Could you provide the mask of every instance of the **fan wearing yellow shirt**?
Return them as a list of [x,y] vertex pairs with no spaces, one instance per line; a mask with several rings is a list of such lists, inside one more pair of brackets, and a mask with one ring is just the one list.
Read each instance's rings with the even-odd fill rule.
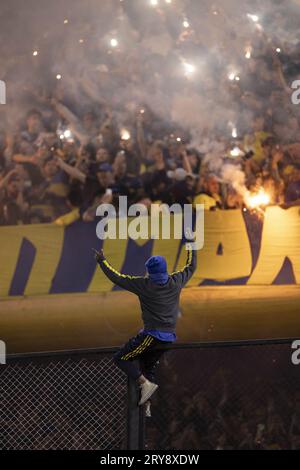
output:
[[203,191],[200,192],[200,194],[196,195],[193,201],[193,205],[196,206],[196,204],[204,204],[204,210],[214,210],[219,209],[223,207],[222,200],[220,194],[220,185],[215,175],[209,175],[203,184]]

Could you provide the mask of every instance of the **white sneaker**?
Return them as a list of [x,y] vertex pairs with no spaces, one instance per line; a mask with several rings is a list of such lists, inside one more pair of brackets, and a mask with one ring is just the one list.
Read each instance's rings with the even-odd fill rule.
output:
[[140,402],[139,400],[139,405],[143,405],[153,394],[157,389],[158,387],[158,385],[147,380],[142,384],[140,385],[141,395]]

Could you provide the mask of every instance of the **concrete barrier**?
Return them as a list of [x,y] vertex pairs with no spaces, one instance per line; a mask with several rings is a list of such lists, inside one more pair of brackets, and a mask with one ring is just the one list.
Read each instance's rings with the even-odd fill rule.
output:
[[[0,300],[0,339],[6,342],[8,354],[22,352],[47,351],[70,349],[105,347],[111,347],[122,344],[130,336],[134,336],[142,325],[138,300],[133,294],[121,291],[96,294],[71,294],[40,296],[5,298]],[[178,324],[178,341],[186,342],[240,340],[270,338],[300,337],[300,286],[221,286],[215,287],[187,288],[183,291],[181,299],[181,312]]]

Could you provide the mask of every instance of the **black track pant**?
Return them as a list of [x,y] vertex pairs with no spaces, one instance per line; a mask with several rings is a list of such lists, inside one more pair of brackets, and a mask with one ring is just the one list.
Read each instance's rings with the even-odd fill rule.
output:
[[163,342],[149,335],[140,332],[136,337],[132,338],[122,347],[118,351],[114,356],[114,361],[118,367],[126,373],[130,377],[136,380],[143,374],[146,378],[152,382],[156,379],[154,377],[155,370],[159,362],[159,360],[166,351],[165,349],[158,349],[158,346],[169,344],[172,343]]

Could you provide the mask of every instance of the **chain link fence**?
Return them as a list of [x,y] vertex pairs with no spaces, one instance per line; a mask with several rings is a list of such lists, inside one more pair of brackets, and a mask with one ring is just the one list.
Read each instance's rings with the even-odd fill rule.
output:
[[300,366],[293,365],[291,359],[291,342],[284,344],[256,344],[244,346],[200,347],[173,350],[166,353],[161,362],[158,380],[160,386],[152,401],[152,419],[146,419],[145,440],[146,448],[152,450],[261,449],[300,449]]
[[44,450],[55,449],[86,449],[90,450],[101,449],[125,449],[127,444],[127,379],[117,370],[110,356],[100,354],[88,355],[55,356],[48,358],[37,357],[9,360],[7,366],[0,366],[0,449],[40,449]]
[[30,358],[9,358],[7,366],[0,366],[0,449],[42,449],[115,450],[144,448],[152,450],[257,449],[300,449],[300,366],[293,366],[291,360],[291,342],[278,344],[269,342],[264,344],[238,344],[178,346],[166,352],[161,361],[158,378],[159,388],[152,400],[152,418],[145,418],[142,410],[137,406],[138,392],[136,385],[130,381],[129,388],[126,378],[113,364],[111,353],[95,352],[66,353],[49,357],[36,355]]

